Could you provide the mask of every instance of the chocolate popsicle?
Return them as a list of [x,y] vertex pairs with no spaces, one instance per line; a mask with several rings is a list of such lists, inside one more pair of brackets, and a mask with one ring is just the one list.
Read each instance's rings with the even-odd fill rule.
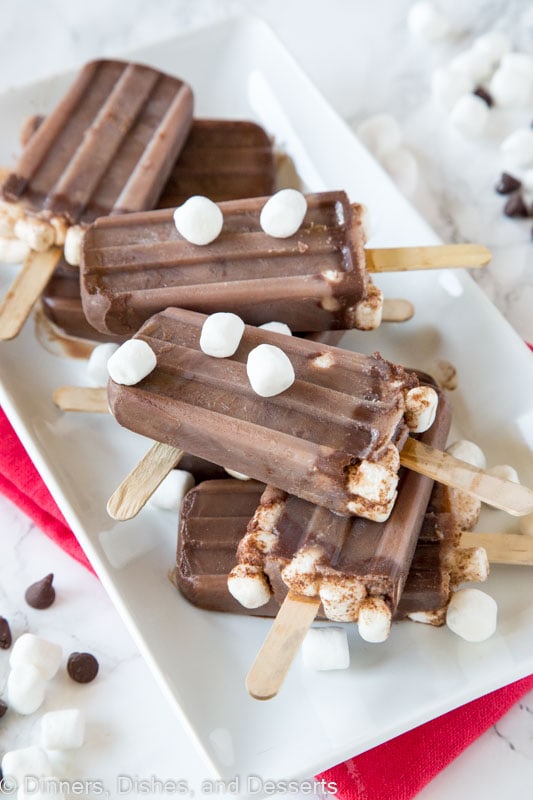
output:
[[[109,407],[119,423],[158,442],[178,448],[297,495],[345,515],[356,514],[380,520],[386,519],[395,501],[399,465],[399,449],[408,437],[409,428],[418,426],[417,413],[427,411],[426,399],[415,374],[376,355],[366,356],[302,339],[246,326],[236,354],[223,360],[206,355],[200,348],[200,336],[206,316],[190,311],[172,308],[150,319],[133,338],[145,341],[156,355],[157,367],[137,385],[129,386],[108,382]],[[266,398],[254,393],[245,368],[249,353],[262,343],[277,347],[290,358],[297,380],[281,394]]]

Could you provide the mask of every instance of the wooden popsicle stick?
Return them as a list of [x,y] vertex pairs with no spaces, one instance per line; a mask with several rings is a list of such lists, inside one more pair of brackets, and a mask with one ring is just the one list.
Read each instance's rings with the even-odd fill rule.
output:
[[70,386],[62,386],[55,390],[53,394],[53,402],[60,410],[67,411],[108,414],[109,410],[107,398],[107,391],[105,388]]
[[419,247],[415,247],[372,249],[365,249],[367,271],[372,273],[453,268],[467,268],[487,266],[491,259],[491,253],[485,246],[476,244],[453,244]]
[[110,498],[107,505],[107,511],[113,519],[123,521],[135,517],[147,502],[163,480],[179,462],[183,455],[183,451],[169,445],[156,442],[123,481]]
[[525,534],[503,533],[487,533],[463,532],[461,536],[460,547],[481,547],[485,548],[490,563],[499,564],[533,566],[533,537]]
[[256,700],[267,700],[273,698],[279,691],[306,634],[314,620],[320,606],[320,598],[309,598],[289,591],[246,678],[246,688],[250,695]]
[[4,298],[0,308],[0,340],[4,341],[12,339],[18,335],[30,313],[35,302],[42,293],[52,274],[62,253],[62,248],[54,247],[45,252],[39,252],[31,251],[27,257],[22,268]]
[[409,436],[400,453],[400,460],[402,465],[446,485],[466,492],[491,506],[505,511],[513,516],[522,516],[533,512],[533,489],[490,475],[475,467],[444,452],[435,449]]
[[382,322],[402,322],[410,320],[414,316],[415,310],[413,304],[408,300],[400,298],[385,298],[383,302],[382,317]]

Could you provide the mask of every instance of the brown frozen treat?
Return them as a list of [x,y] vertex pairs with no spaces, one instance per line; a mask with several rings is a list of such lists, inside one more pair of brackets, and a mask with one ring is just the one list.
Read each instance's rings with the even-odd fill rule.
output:
[[[346,515],[355,514],[385,520],[394,504],[399,467],[399,451],[409,434],[405,416],[413,389],[418,386],[417,376],[375,354],[367,356],[298,338],[246,326],[236,353],[229,358],[214,358],[201,352],[199,341],[205,315],[172,307],[150,319],[134,337],[146,341],[157,357],[157,366],[139,385],[125,386],[109,381],[108,390],[110,409],[121,425],[155,440],[229,468]],[[281,348],[291,362],[297,380],[282,393],[268,398],[255,394],[246,373],[247,355],[261,343]]]
[[44,251],[46,245],[63,244],[67,227],[77,223],[87,223],[104,214],[147,209],[155,205],[186,138],[192,122],[193,99],[191,90],[184,82],[151,67],[133,63],[105,59],[91,62],[84,66],[63,98],[31,136],[15,168],[2,186],[2,213],[4,223],[12,219],[17,237],[25,239],[28,227],[28,245]]
[[180,461],[178,468],[191,473],[195,479],[195,483],[219,479],[224,479],[229,477],[224,468],[204,459],[196,457],[186,453]]
[[52,605],[55,599],[56,595],[53,585],[54,574],[49,574],[42,579],[30,585],[25,592],[25,599],[28,605],[36,609],[47,609]]
[[219,204],[225,221],[222,232],[214,242],[201,247],[187,242],[177,231],[171,209],[97,220],[87,231],[82,244],[81,271],[81,288],[84,311],[90,323],[103,333],[132,334],[152,315],[169,307],[187,308],[209,314],[218,311],[233,311],[249,324],[258,325],[274,320],[287,323],[292,331],[305,332],[361,327],[362,307],[368,312],[382,302],[381,294],[372,284],[365,270],[364,235],[361,207],[351,204],[343,191],[307,194],[307,214],[298,232],[286,239],[274,238],[262,230],[259,219],[267,198],[253,198]]
[[4,617],[0,615],[0,649],[9,649],[12,643],[12,636],[10,626],[8,620]]

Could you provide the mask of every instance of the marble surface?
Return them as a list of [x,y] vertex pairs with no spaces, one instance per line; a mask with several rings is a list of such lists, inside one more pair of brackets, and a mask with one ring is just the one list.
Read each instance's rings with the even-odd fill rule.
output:
[[[276,0],[159,0],[151,5],[139,0],[92,0],[91,4],[61,0],[3,0],[0,58],[0,90],[35,80],[99,55],[112,55],[244,11],[266,19],[338,111],[355,127],[370,114],[386,111],[393,114],[403,127],[405,143],[417,158],[423,176],[411,200],[445,240],[478,240],[493,248],[493,262],[477,279],[521,336],[533,342],[533,266],[531,258],[531,221],[509,221],[501,215],[502,200],[492,190],[501,168],[498,144],[505,132],[533,117],[533,109],[518,116],[494,112],[487,135],[476,141],[463,140],[452,131],[445,117],[433,107],[429,95],[429,72],[465,48],[474,36],[493,27],[508,32],[516,47],[533,52],[533,12],[526,0],[477,0],[468,4],[438,2],[453,24],[454,36],[432,47],[409,36],[405,22],[408,0],[376,0],[370,5],[345,0],[293,0],[292,4]],[[62,643],[65,653],[81,649],[93,651],[101,661],[101,674],[95,683],[82,687],[72,684],[63,672],[49,684],[45,709],[74,705],[85,708],[88,719],[88,744],[61,766],[69,776],[103,781],[110,797],[119,796],[117,774],[183,780],[200,793],[202,781],[209,777],[183,730],[179,726],[98,581],[44,538],[12,505],[0,497],[0,612],[11,619],[16,634],[29,629]],[[420,793],[421,800],[472,800],[526,795],[533,790],[533,698],[530,694]],[[10,714],[0,721],[0,751],[38,742],[39,713],[23,719]],[[25,608],[23,590],[44,571],[57,574],[58,603],[44,613]],[[0,689],[7,673],[7,654],[0,650]],[[129,796],[140,796],[139,787]],[[88,792],[96,797],[98,786]]]

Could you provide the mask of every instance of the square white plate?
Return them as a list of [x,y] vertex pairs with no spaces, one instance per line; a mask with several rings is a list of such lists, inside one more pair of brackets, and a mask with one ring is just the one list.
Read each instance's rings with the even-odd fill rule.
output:
[[[486,588],[500,603],[498,634],[485,643],[472,646],[447,631],[410,623],[394,625],[389,641],[381,645],[366,645],[348,625],[352,658],[351,669],[337,673],[309,673],[297,660],[279,697],[264,705],[248,698],[243,679],[270,625],[268,621],[202,612],[189,605],[167,580],[176,546],[176,518],[169,513],[146,509],[137,519],[117,526],[104,510],[109,494],[145,450],[148,442],[118,427],[111,417],[59,413],[51,401],[53,389],[62,384],[84,384],[84,362],[52,355],[36,339],[34,323],[29,323],[19,338],[0,347],[1,404],[80,541],[167,696],[215,773],[230,780],[236,775],[258,774],[266,778],[310,775],[533,671],[533,582],[528,568],[495,568]],[[196,90],[196,115],[256,119],[262,123],[293,158],[308,189],[343,188],[369,208],[375,225],[375,245],[436,243],[435,236],[320,95],[267,27],[253,19],[238,19],[134,53],[137,58],[185,77]],[[457,433],[477,441],[487,452],[489,464],[513,463],[526,484],[533,485],[533,357],[467,274],[442,272],[379,276],[386,295],[410,298],[417,308],[415,319],[403,325],[385,325],[373,334],[351,333],[345,343],[368,352],[380,349],[386,357],[430,371],[439,359],[449,360],[458,370],[459,388],[452,393]],[[48,110],[72,78],[64,75],[4,94],[0,99],[0,163],[9,164],[18,148],[18,129],[27,114]],[[101,535],[127,538],[141,555],[121,568],[111,564],[101,544]],[[485,530],[513,530],[516,520],[487,510],[481,524]],[[0,289],[3,293],[17,268],[1,267]]]

